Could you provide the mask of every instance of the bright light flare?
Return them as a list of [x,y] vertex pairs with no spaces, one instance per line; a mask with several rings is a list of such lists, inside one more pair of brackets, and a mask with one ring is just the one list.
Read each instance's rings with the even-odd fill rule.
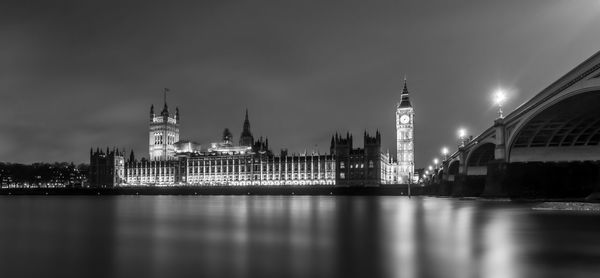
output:
[[498,106],[502,106],[502,105],[506,99],[506,95],[504,91],[501,89],[499,89],[495,92],[494,97],[494,101]]
[[458,134],[460,139],[464,139],[466,136],[466,132],[467,132],[465,128],[461,128],[458,130]]

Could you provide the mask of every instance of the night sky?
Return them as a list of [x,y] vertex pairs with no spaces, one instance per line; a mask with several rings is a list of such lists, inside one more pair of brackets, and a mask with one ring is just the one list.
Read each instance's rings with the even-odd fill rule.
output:
[[496,113],[491,100],[492,91],[501,86],[510,94],[505,110],[509,112],[600,49],[600,2],[595,0],[561,1],[446,1],[280,1],[124,1],[4,1],[0,2],[0,126],[0,161],[18,162],[55,161],[89,162],[89,147],[116,146],[135,150],[138,156],[148,156],[148,116],[150,104],[162,108],[162,88],[170,88],[169,107],[181,109],[181,138],[204,144],[219,140],[224,128],[230,128],[237,143],[241,132],[245,108],[249,109],[253,135],[267,136],[273,149],[287,148],[294,153],[317,147],[323,152],[328,151],[331,134],[337,132],[354,132],[356,146],[362,146],[362,131],[382,131],[384,149],[395,151],[395,105],[399,101],[404,74],[408,79],[408,86],[416,113],[416,167],[425,167],[444,145],[455,149],[457,128],[462,125],[475,135],[491,125]]

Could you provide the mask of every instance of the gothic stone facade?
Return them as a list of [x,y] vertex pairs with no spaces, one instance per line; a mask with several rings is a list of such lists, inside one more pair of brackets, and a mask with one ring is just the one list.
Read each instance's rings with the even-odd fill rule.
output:
[[413,122],[414,112],[410,103],[405,80],[400,102],[396,110],[397,146],[397,159],[381,151],[381,135],[378,131],[374,136],[364,133],[364,148],[353,148],[353,136],[347,133],[345,138],[337,134],[331,138],[330,154],[308,153],[288,155],[286,150],[275,156],[268,147],[268,139],[255,140],[250,130],[250,123],[247,109],[238,146],[234,144],[233,136],[227,128],[224,132],[222,141],[203,148],[199,144],[179,139],[179,126],[180,122],[179,109],[173,114],[169,112],[166,100],[159,116],[155,115],[153,105],[150,110],[149,141],[149,159],[138,160],[131,154],[129,159],[125,162],[124,153],[98,151],[90,154],[90,184],[97,187],[128,186],[169,186],[224,185],[238,186],[251,185],[324,185],[347,186],[374,186],[409,182],[414,172]]

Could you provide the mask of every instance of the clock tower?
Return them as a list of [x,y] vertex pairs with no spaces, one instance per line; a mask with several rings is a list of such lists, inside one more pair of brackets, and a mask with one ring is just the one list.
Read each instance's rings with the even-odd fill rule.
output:
[[414,110],[409,99],[409,93],[407,87],[406,78],[405,76],[403,89],[401,95],[401,101],[397,104],[396,113],[397,145],[398,178],[399,183],[408,183],[410,179],[414,174]]

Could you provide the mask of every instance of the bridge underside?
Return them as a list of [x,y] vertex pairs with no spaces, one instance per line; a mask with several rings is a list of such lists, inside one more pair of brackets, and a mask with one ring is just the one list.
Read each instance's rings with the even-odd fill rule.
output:
[[467,163],[467,176],[485,176],[487,173],[487,165],[490,161],[494,159],[495,144],[491,143],[485,143],[478,147],[477,147],[469,157]]
[[508,145],[508,159],[495,159],[496,146],[492,143],[481,143],[465,154],[466,158],[464,171],[457,171],[460,167],[456,161],[448,166],[448,177],[440,187],[444,192],[451,191],[452,196],[496,196],[548,198],[584,197],[600,189],[600,90],[580,93],[561,100],[549,106],[528,120]]
[[510,151],[510,162],[528,162],[537,161],[541,162],[576,161],[600,161],[600,91],[593,91],[579,94],[561,101],[545,110],[536,116],[525,125],[518,134]]

